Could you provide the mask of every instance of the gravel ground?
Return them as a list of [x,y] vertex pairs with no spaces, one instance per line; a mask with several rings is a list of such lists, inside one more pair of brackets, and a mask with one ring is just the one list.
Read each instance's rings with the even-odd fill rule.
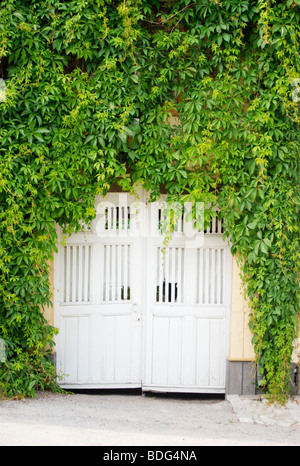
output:
[[[47,392],[38,394],[35,399],[11,400],[0,400],[0,446],[131,446],[229,446],[300,446],[300,425],[295,422],[280,422],[270,422],[270,413],[290,418],[289,408],[279,408],[273,411],[264,403],[246,401],[248,417],[252,407],[260,416],[260,421],[252,414],[252,422],[243,422],[236,407],[240,408],[240,400],[235,400],[235,405],[223,398],[186,396],[182,397],[148,394],[144,396],[137,394],[104,393],[88,394],[52,394]],[[261,416],[268,415],[265,424]]]

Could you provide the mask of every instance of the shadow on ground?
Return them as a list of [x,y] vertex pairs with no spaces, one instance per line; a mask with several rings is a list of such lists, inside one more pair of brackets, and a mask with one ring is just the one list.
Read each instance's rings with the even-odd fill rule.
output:
[[144,392],[140,389],[75,389],[77,390],[66,391],[66,393],[74,394],[79,395],[89,395],[106,396],[110,395],[114,396],[118,395],[125,396],[144,396],[147,398],[165,399],[178,400],[189,400],[208,401],[212,402],[214,401],[219,402],[225,400],[225,394],[213,394],[191,393],[166,393],[151,391]]

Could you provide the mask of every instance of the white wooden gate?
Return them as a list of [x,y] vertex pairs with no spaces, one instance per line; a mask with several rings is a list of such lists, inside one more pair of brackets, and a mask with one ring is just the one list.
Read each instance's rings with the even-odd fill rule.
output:
[[227,246],[222,240],[221,223],[215,220],[204,236],[202,243],[185,240],[184,221],[179,220],[173,239],[166,246],[160,230],[161,216],[161,205],[157,204],[146,207],[144,203],[124,194],[109,194],[106,202],[98,202],[98,215],[90,230],[75,234],[63,242],[55,259],[55,326],[60,329],[56,339],[57,369],[62,376],[60,383],[64,388],[110,388],[141,387],[145,390],[193,392],[225,392],[225,372],[229,343],[231,257]]
[[141,342],[142,278],[142,238],[134,238],[129,233],[133,219],[133,208],[126,204],[122,205],[122,199],[127,199],[111,194],[107,203],[99,203],[99,214],[90,231],[75,234],[66,240],[55,260],[55,326],[59,328],[59,334],[57,338],[57,371],[63,375],[60,385],[70,388],[82,387],[86,388],[141,387]]
[[[225,393],[225,374],[229,343],[229,323],[231,292],[231,256],[228,247],[222,239],[222,223],[215,218],[203,236],[187,242],[184,232],[184,222],[179,222],[177,229],[171,242],[165,248],[163,236],[152,236],[148,241],[148,262],[152,266],[148,269],[147,282],[147,299],[145,352],[146,360],[143,384],[144,390],[183,392]],[[156,220],[160,217],[159,205]]]

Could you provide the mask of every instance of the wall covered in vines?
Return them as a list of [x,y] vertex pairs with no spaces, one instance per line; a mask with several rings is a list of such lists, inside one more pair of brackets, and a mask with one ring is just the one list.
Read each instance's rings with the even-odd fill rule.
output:
[[[139,181],[149,192],[150,201],[156,199],[163,185],[172,200],[182,199],[219,206],[232,242],[232,252],[239,258],[246,290],[252,308],[251,327],[257,359],[263,371],[265,389],[276,399],[284,399],[288,391],[292,343],[296,336],[299,307],[299,273],[300,251],[299,239],[300,69],[300,0],[182,0],[174,1],[144,0],[84,0],[68,1],[2,0],[0,9],[0,77],[3,83],[0,107],[0,336],[6,343],[7,362],[0,363],[0,393],[6,396],[34,396],[38,389],[56,390],[55,370],[49,358],[54,331],[45,321],[41,309],[50,303],[49,262],[57,246],[56,223],[70,231],[79,228],[79,221],[94,218],[94,197],[107,192],[112,183],[117,183],[126,191]],[[207,208],[206,221],[213,214]]]

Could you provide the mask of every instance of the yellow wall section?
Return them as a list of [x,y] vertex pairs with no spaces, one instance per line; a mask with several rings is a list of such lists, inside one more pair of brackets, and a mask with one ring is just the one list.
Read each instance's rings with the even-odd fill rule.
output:
[[[243,295],[242,281],[240,277],[240,270],[235,259],[233,257],[232,286],[231,324],[230,333],[230,346],[229,361],[255,361],[256,358],[252,343],[252,335],[249,326],[249,318],[250,310],[247,301]],[[294,349],[292,357],[292,362],[296,364],[300,364],[300,318],[299,321],[298,338],[294,342]]]
[[247,302],[243,295],[242,281],[240,277],[240,270],[235,259],[233,257],[232,282],[232,295],[231,316],[230,339],[230,346],[229,361],[255,361],[255,353],[251,342],[252,338],[251,332],[249,328],[249,316],[250,310]]

